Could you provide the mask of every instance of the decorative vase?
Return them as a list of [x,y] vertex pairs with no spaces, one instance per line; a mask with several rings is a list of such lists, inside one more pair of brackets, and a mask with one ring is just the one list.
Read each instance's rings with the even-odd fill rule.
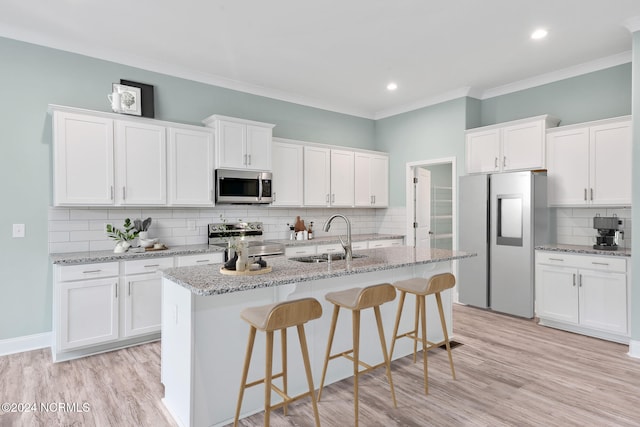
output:
[[242,253],[239,253],[239,255],[236,261],[236,271],[237,271],[241,272],[245,270],[246,266],[246,264],[242,255]]
[[132,244],[128,241],[121,241],[117,243],[114,249],[114,253],[122,253],[126,252],[131,245]]
[[141,240],[147,240],[148,238],[148,231],[140,231],[138,234],[138,238]]

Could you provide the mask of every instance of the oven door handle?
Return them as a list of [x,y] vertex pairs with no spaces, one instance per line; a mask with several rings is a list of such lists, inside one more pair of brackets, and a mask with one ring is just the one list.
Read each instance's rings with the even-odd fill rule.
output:
[[258,201],[262,201],[263,183],[261,178],[258,174]]

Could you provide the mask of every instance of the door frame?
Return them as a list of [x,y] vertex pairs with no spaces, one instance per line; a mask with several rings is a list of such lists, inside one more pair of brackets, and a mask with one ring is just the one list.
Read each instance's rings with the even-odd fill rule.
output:
[[413,178],[415,173],[414,169],[418,167],[441,165],[442,164],[451,164],[452,205],[452,250],[456,251],[458,247],[457,236],[458,232],[457,227],[457,170],[456,157],[447,157],[437,159],[416,161],[406,163],[406,233],[405,244],[413,247],[415,239],[413,224],[414,220],[414,189]]

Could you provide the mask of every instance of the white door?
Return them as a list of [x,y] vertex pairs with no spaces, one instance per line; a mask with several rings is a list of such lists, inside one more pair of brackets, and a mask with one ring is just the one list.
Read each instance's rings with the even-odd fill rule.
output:
[[372,156],[371,161],[371,175],[370,180],[371,192],[373,195],[373,205],[376,207],[387,207],[389,202],[389,158],[385,156]]
[[414,196],[414,219],[415,217],[414,237],[415,247],[431,249],[431,171],[420,167],[414,169]]
[[176,206],[213,206],[213,190],[214,156],[213,133],[209,131],[199,131],[175,128],[169,128],[168,175],[169,204]]
[[544,122],[541,120],[535,122],[509,126],[502,129],[502,159],[500,159],[503,171],[519,170],[543,168],[545,163],[544,136],[545,138]]
[[580,324],[587,327],[627,335],[627,297],[626,274],[622,273],[580,270],[579,291],[579,302]]
[[331,206],[352,207],[354,204],[354,152],[337,150],[331,150]]
[[589,128],[581,128],[565,131],[548,133],[547,138],[548,200],[550,205],[585,205],[588,201],[589,173]]
[[115,145],[116,161],[116,204],[123,205],[166,205],[167,201],[166,180],[166,127],[123,121],[116,121],[116,141]]
[[113,120],[70,113],[54,112],[54,205],[112,205],[114,201],[114,176],[113,167],[114,163],[113,146]]
[[285,143],[274,141],[272,149],[272,172],[273,176],[272,187],[273,191],[272,196],[272,206],[301,206],[303,203],[303,145]]
[[372,177],[372,171],[371,169],[372,159],[371,155],[364,153],[355,153],[354,160],[354,200],[355,206],[365,207],[369,207],[373,204],[372,185],[371,179]]
[[157,332],[161,330],[161,289],[162,280],[158,273],[148,274],[125,277],[126,290],[125,301],[125,305],[124,336],[129,337]]
[[329,206],[330,194],[330,150],[325,148],[305,146],[304,151],[304,206]]
[[535,297],[536,313],[538,317],[560,321],[574,324],[578,324],[578,272],[575,268],[560,266],[554,266],[542,264],[537,264],[535,273],[536,293]]
[[629,121],[598,126],[590,128],[590,165],[591,181],[589,198],[593,204],[604,205],[631,205],[632,140],[631,125]]
[[490,173],[500,170],[500,161],[499,157],[500,145],[500,129],[493,129],[489,130],[474,132],[468,132],[466,136],[466,169],[467,173]]
[[219,120],[216,125],[216,138],[217,154],[216,162],[220,168],[246,168],[246,125],[234,122]]
[[246,130],[246,152],[247,156],[246,161],[246,169],[259,170],[263,171],[272,169],[271,147],[272,143],[272,129],[265,127],[251,125],[247,125]]

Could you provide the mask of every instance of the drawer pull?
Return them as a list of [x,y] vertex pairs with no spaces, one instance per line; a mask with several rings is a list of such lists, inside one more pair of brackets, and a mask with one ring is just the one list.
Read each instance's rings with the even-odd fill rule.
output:
[[559,261],[563,262],[564,260],[565,259],[557,258],[549,258],[549,260],[555,261]]
[[607,266],[609,265],[609,263],[599,262],[592,262],[592,264],[596,265],[600,265]]
[[210,260],[204,259],[202,260],[196,260],[196,263],[205,263],[209,261]]
[[299,254],[304,254],[307,252],[305,251],[297,251],[294,253]]
[[159,267],[159,264],[155,264],[151,265],[145,265],[144,267],[146,268]]
[[103,270],[98,269],[96,270],[91,270],[81,272],[84,274],[98,273],[102,271]]

